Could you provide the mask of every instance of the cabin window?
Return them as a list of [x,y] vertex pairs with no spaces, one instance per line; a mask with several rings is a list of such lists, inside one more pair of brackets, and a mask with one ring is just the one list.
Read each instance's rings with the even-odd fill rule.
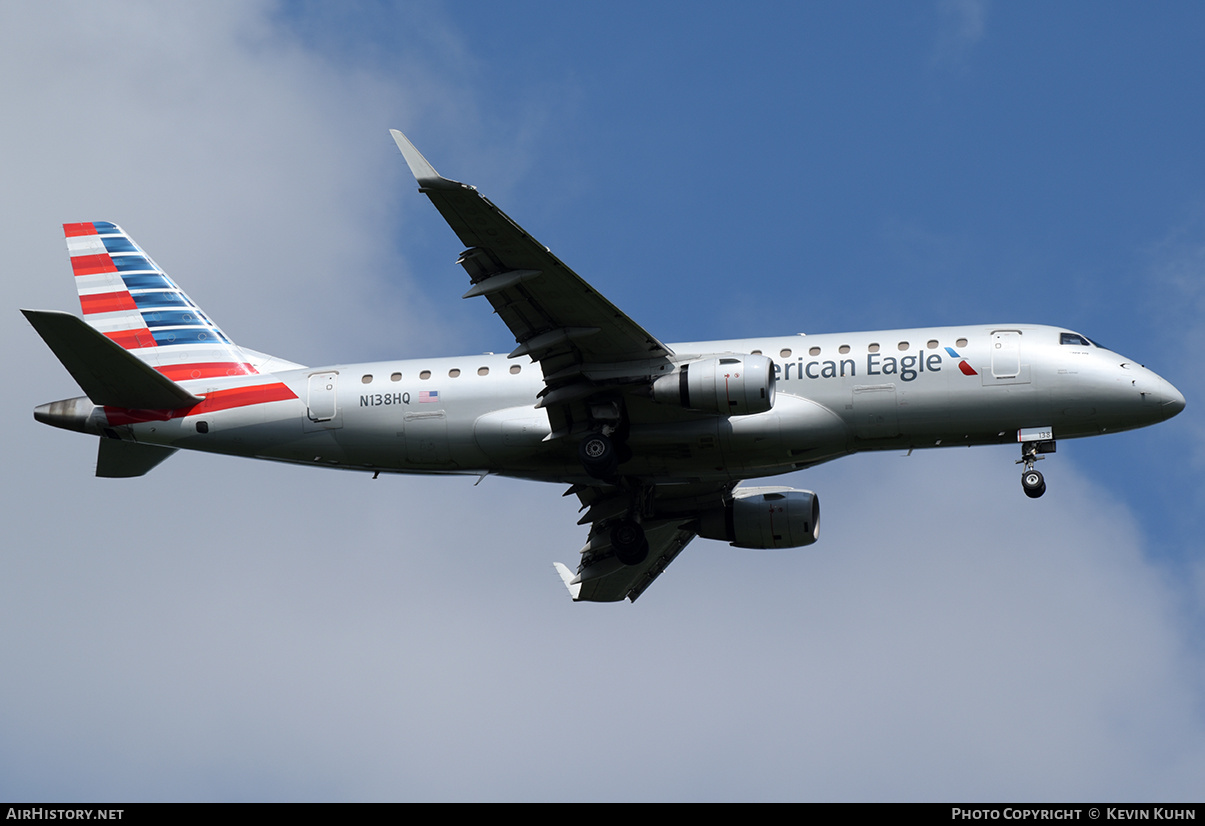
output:
[[848,354],[851,349],[849,345],[841,345],[839,348],[839,354]]
[[461,372],[459,368],[450,369],[448,374],[450,378],[455,378],[459,376]]
[[370,384],[373,380],[372,373],[363,375],[361,380],[363,384]]
[[900,351],[907,351],[909,348],[909,342],[905,341],[898,342],[897,349]]
[[476,371],[479,376],[484,376],[488,375],[489,371],[489,367],[483,366]]
[[518,374],[521,370],[521,365],[512,365],[509,369],[510,374]]
[[965,338],[960,338],[956,340],[956,346],[962,348],[968,346],[968,340]]
[[426,380],[430,379],[431,375],[432,375],[430,370],[424,370],[420,372],[419,378],[422,380]]
[[868,345],[868,353],[877,353],[880,349],[880,345],[877,343],[872,343]]
[[784,359],[791,357],[792,352],[790,348],[783,348],[780,353],[780,357]]
[[391,374],[390,380],[394,382],[399,382],[402,378],[402,372],[395,372]]
[[751,353],[753,355],[762,355],[762,351],[760,350],[752,350]]
[[814,357],[820,355],[821,351],[821,347],[811,347],[809,351],[809,355]]
[[929,340],[926,345],[928,349],[937,349],[940,343],[936,340]]

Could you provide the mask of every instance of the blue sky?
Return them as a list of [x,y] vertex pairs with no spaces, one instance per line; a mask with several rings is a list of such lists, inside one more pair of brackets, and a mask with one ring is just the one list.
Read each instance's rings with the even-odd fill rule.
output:
[[[577,800],[1200,800],[1205,789],[1205,602],[1202,383],[1195,362],[1205,343],[1205,167],[1201,149],[1205,14],[1198,5],[972,3],[644,4],[238,3],[192,9],[160,4],[7,4],[0,12],[0,98],[13,116],[2,145],[4,346],[24,357],[4,391],[15,433],[1,480],[8,538],[0,566],[0,797],[54,800],[534,799]],[[77,309],[59,224],[88,219],[119,221],[238,342],[308,364],[511,349],[509,334],[481,302],[464,301],[458,242],[414,184],[386,130],[402,128],[443,175],[471,183],[663,341],[999,321],[1049,322],[1080,331],[1153,368],[1184,391],[1189,409],[1159,428],[1065,444],[1043,466],[1051,491],[1037,503],[1021,496],[1011,448],[854,457],[791,478],[825,503],[821,542],[803,551],[760,555],[696,541],[637,605],[571,605],[550,565],[573,559],[585,536],[558,488],[516,482],[367,477],[180,454],[141,480],[94,480],[92,440],[35,425],[28,409],[77,391],[16,308]]]

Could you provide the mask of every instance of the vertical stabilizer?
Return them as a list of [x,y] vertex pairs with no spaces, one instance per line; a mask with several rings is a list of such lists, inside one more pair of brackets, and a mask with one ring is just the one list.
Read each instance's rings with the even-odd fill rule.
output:
[[247,357],[118,225],[108,222],[98,221],[63,225],[84,319],[90,326],[173,381],[252,375],[258,372]]

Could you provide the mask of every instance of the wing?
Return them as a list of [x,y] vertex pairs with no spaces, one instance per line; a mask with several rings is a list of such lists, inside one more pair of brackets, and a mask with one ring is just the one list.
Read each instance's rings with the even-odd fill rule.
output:
[[514,335],[518,345],[510,357],[527,356],[540,363],[546,383],[539,405],[548,409],[555,438],[586,430],[585,398],[595,393],[601,385],[618,385],[637,376],[642,380],[662,369],[674,353],[615,306],[471,186],[442,178],[402,133],[392,129],[393,136],[418,183],[466,247],[458,261],[468,273],[472,285],[464,298],[484,296]]
[[694,532],[672,523],[645,524],[645,536],[650,545],[647,559],[639,565],[624,565],[607,553],[610,541],[606,537],[607,531],[595,526],[582,552],[583,558],[576,573],[560,562],[554,564],[574,601],[617,602],[626,598],[633,602],[641,595],[695,536]]
[[[695,519],[701,511],[718,508],[730,499],[734,485],[729,483],[696,483],[649,486],[633,497],[633,491],[612,486],[573,486],[564,495],[577,494],[585,512],[578,524],[591,524],[588,540],[581,550],[581,560],[575,573],[559,562],[555,567],[575,601],[611,602],[626,599],[634,602],[668,566],[695,536]],[[641,524],[648,547],[647,557],[638,564],[630,565],[620,562],[611,546],[611,532],[618,521],[629,518],[633,512],[643,516]]]
[[[552,428],[550,439],[575,438],[617,426],[635,396],[643,393],[645,402],[631,406],[647,410],[650,379],[673,369],[674,353],[600,294],[471,186],[443,178],[401,132],[391,132],[419,185],[467,248],[459,258],[472,283],[464,298],[485,297],[516,338],[517,346],[510,357],[528,357],[540,364],[546,382],[537,405],[547,410]],[[579,496],[586,513],[578,523],[592,526],[576,573],[558,563],[556,567],[574,599],[580,601],[634,601],[696,535],[693,525],[702,507],[718,506],[731,494],[732,484],[656,484],[647,479],[610,480],[591,485],[576,485],[568,491]],[[647,543],[647,554],[618,553],[611,540],[617,528],[634,525]],[[700,415],[661,407],[665,419]]]

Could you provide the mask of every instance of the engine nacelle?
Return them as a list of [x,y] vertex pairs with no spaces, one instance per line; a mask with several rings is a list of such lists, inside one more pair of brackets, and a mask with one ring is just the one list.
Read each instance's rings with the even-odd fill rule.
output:
[[781,489],[734,491],[737,498],[724,507],[700,514],[698,533],[702,537],[728,541],[735,547],[762,549],[798,547],[814,544],[818,537],[819,503],[815,494],[808,491]]
[[763,355],[746,354],[711,358],[685,364],[672,374],[658,378],[653,384],[653,398],[660,402],[677,404],[685,408],[729,416],[759,413],[770,410],[774,402],[776,379],[772,360]]

